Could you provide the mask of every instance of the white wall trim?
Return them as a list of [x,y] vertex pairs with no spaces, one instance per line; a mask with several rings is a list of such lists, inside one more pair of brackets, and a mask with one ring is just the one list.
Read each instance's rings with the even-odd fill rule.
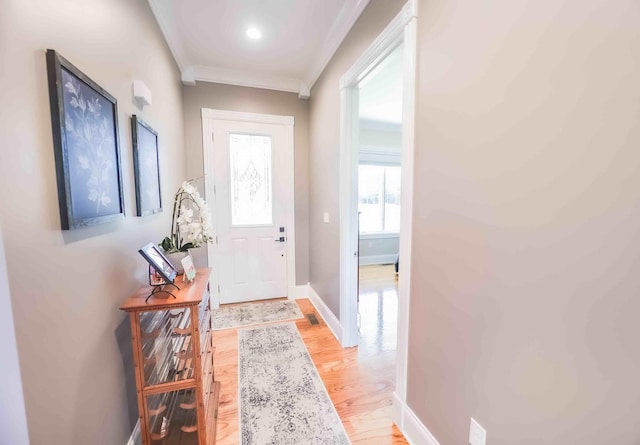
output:
[[368,4],[370,0],[352,0],[344,1],[344,5],[336,17],[313,63],[303,79],[275,75],[246,70],[233,70],[220,67],[197,65],[192,63],[187,56],[182,40],[172,24],[172,18],[170,14],[170,8],[160,6],[169,0],[147,0],[180,71],[183,84],[194,86],[196,81],[203,81],[297,93],[300,99],[308,99],[310,95],[310,90],[325,68],[347,35]]
[[242,112],[202,108],[201,113],[202,119],[225,120],[273,124],[290,125],[294,125],[295,120],[293,116],[270,115],[255,113]]
[[398,254],[389,254],[385,255],[380,255],[360,256],[360,265],[371,265],[390,264],[394,264],[398,258]]
[[401,224],[400,231],[402,235],[399,241],[399,259],[401,270],[398,281],[398,319],[396,371],[396,391],[406,404],[407,390],[407,365],[408,361],[411,270],[412,249],[413,241],[413,227],[414,158],[415,148],[415,109],[417,54],[417,26],[418,4],[416,0],[410,0],[404,7],[402,12],[405,18],[404,34],[403,81],[403,115],[405,120],[402,129],[401,164],[403,166],[401,178]]
[[148,0],[148,3],[154,15],[167,44],[181,73],[187,68],[186,63],[186,57],[182,40],[172,24],[172,17],[168,14],[164,12],[169,10],[158,6],[165,0]]
[[[355,149],[359,145],[358,84],[365,77],[404,40],[405,30],[408,25],[407,9],[413,9],[413,0],[409,1],[391,21],[367,49],[340,79],[340,141],[341,145],[340,156],[340,271],[340,319],[344,328],[342,340],[343,347],[356,346],[358,341],[357,322],[357,275],[358,237],[357,188],[352,185],[356,182],[359,159],[359,150]],[[406,131],[414,130],[414,113],[406,114],[407,105],[403,103],[403,136]],[[403,81],[407,81],[406,71],[410,68],[406,54],[413,51],[415,59],[415,42],[409,41],[404,47]],[[403,87],[403,102],[407,100],[407,91],[411,92],[415,91],[415,78],[412,83]],[[401,206],[406,202],[405,195],[412,196],[412,190],[407,194],[403,188]],[[412,166],[404,161],[401,155],[401,165]],[[402,307],[399,294],[399,310]],[[410,240],[410,235],[405,237]]]
[[353,0],[351,1],[345,1],[342,9],[334,21],[316,61],[308,72],[305,78],[306,83],[311,89],[320,76],[351,29],[368,4],[370,0]]
[[417,41],[417,0],[409,0],[398,14],[345,74],[340,79],[341,106],[340,111],[340,160],[341,164],[340,177],[340,320],[343,326],[342,343],[344,347],[356,345],[358,340],[357,327],[357,261],[353,261],[358,248],[357,191],[353,185],[357,177],[358,153],[354,146],[358,141],[357,133],[358,128],[356,108],[358,104],[358,83],[382,60],[396,48],[398,44],[403,43],[403,112],[401,162],[403,167],[402,182],[400,244],[399,254],[402,270],[399,275],[398,296],[398,315],[396,389],[399,400],[405,403],[407,390],[408,328],[410,297],[413,200],[413,174]]
[[339,186],[340,222],[340,298],[339,315],[344,327],[342,342],[342,347],[351,347],[358,344],[357,320],[357,294],[358,290],[357,275],[359,243],[358,234],[358,189],[353,186],[357,181],[357,170],[359,162],[359,150],[353,148],[358,146],[359,136],[358,107],[359,89],[349,84],[349,88],[342,88],[340,92],[341,105],[340,110],[341,125],[340,130],[340,182]]
[[398,231],[398,233],[385,232],[383,233],[366,233],[362,234],[362,233],[359,235],[361,240],[383,239],[394,238],[399,238],[400,235]]
[[333,313],[315,291],[309,283],[308,286],[308,297],[310,301],[319,313],[339,343],[343,343],[341,341],[343,330],[339,320],[335,316]]
[[187,67],[182,72],[183,83],[190,85],[195,84],[195,81],[202,81],[232,85],[297,93],[300,99],[309,99],[309,86],[299,79],[262,73],[254,71],[237,70],[208,66],[195,65]]
[[134,425],[134,429],[129,438],[126,445],[137,445],[142,444],[140,419],[138,419],[135,426]]
[[404,26],[408,23],[407,16],[405,11],[410,3],[416,0],[409,0],[402,10],[398,13],[347,72],[340,78],[340,89],[354,86],[366,77],[376,66],[380,62],[394,50],[403,39]]
[[408,405],[399,399],[395,392],[393,398],[392,414],[393,420],[411,445],[440,445],[438,441],[435,437],[408,406]]
[[308,284],[304,284],[306,285],[297,285],[295,289],[295,299],[302,299],[309,298],[310,293]]
[[[214,122],[224,120],[281,125],[285,126],[286,169],[291,172],[287,186],[289,198],[286,203],[286,216],[287,238],[286,246],[287,264],[287,289],[289,298],[294,298],[296,291],[296,281],[295,266],[296,262],[295,251],[295,210],[293,197],[295,189],[294,154],[295,150],[294,143],[294,116],[286,116],[239,112],[203,108],[201,111],[203,138],[204,175],[205,191],[207,199],[214,203],[212,208],[215,208],[214,179],[213,155],[214,145],[213,140]],[[211,281],[214,291],[211,299],[212,308],[219,304],[219,295],[217,288],[219,283],[217,274],[213,273]],[[217,247],[214,243],[208,249],[208,264],[215,270]]]

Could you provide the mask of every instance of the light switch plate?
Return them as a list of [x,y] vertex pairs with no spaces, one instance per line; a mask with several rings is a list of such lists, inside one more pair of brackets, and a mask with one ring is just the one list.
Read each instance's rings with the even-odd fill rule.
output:
[[329,214],[328,212],[324,212],[323,217],[324,224],[325,223],[329,223]]
[[475,419],[471,418],[470,425],[469,441],[470,445],[486,445],[486,430],[482,427],[480,425]]

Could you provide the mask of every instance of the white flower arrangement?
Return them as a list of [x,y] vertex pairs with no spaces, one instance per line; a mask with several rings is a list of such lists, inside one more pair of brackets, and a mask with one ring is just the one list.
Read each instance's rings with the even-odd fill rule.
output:
[[213,231],[210,212],[206,203],[197,190],[197,189],[192,183],[197,179],[192,179],[184,182],[178,190],[175,196],[171,230],[171,235],[165,238],[160,244],[166,253],[179,252],[187,252],[188,249],[195,248],[213,241]]

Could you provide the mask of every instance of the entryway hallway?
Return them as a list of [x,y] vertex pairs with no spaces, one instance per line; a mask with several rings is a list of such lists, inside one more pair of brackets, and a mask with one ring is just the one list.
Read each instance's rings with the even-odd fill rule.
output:
[[[379,342],[372,338],[362,337],[360,348],[342,348],[318,313],[308,299],[295,300],[305,317],[296,321],[296,325],[335,407],[353,444],[408,444],[391,419],[391,407],[395,378],[395,351],[385,351],[382,355],[375,345]],[[238,342],[237,328],[213,333],[216,378],[221,384],[216,444],[227,445],[236,445],[240,443],[238,415]],[[320,323],[313,326],[306,316],[313,313]]]

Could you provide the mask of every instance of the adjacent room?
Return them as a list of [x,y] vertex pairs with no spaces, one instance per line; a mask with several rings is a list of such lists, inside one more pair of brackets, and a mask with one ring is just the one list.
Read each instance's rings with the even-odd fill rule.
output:
[[[399,268],[401,181],[402,112],[403,45],[399,45],[372,69],[361,82],[358,90],[359,112],[358,145],[353,148],[358,150],[358,236],[359,240],[358,301],[359,351],[364,354],[370,349],[381,352],[395,353],[397,325],[397,288]],[[390,366],[395,366],[395,360],[390,360]]]

